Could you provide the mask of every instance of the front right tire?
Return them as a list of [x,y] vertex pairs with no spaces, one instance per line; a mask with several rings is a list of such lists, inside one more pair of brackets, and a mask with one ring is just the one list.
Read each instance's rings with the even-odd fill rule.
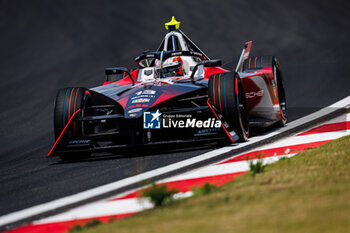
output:
[[[89,101],[89,93],[88,89],[81,87],[71,87],[65,88],[59,90],[57,94],[55,102],[54,115],[54,130],[55,140],[57,140],[68,123],[70,119],[77,110],[81,109],[81,111],[77,113],[76,117],[80,117],[85,107]],[[73,139],[81,139],[83,136],[83,123],[73,121],[66,130],[64,134],[60,137],[60,143],[64,144]],[[62,160],[73,160],[78,158],[87,157],[90,155],[86,154],[70,154],[59,154]]]

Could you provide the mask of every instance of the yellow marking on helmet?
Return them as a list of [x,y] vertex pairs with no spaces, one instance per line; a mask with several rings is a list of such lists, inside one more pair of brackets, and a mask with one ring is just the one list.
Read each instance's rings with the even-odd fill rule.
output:
[[168,31],[169,30],[169,26],[175,26],[175,29],[178,29],[180,25],[181,22],[177,21],[173,15],[172,18],[170,22],[165,23],[165,27]]

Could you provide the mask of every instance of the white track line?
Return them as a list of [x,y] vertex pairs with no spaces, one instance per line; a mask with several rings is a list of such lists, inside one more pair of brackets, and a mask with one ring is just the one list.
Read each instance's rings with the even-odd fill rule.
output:
[[[349,121],[350,121],[350,113],[346,113],[348,114],[344,114],[328,121],[327,120],[327,124],[338,123]],[[322,124],[324,123],[317,125],[311,128],[314,128],[320,125],[324,125]]]
[[[39,224],[54,223],[75,220],[90,218],[97,218],[103,216],[110,216],[140,212],[144,210],[154,208],[153,204],[146,198],[131,198],[112,201],[102,201],[96,202],[72,209],[63,213],[36,221],[32,224]],[[224,164],[216,166],[212,165],[201,169],[168,179],[157,182],[158,183],[162,183],[181,180],[185,180],[195,178],[200,178],[225,174],[230,174],[238,172],[245,172],[249,170],[249,161],[241,161],[229,164]],[[291,157],[296,154],[289,154],[287,155],[283,155],[275,157],[262,158],[263,164],[270,164],[275,162],[284,157]],[[193,193],[189,191],[182,193],[178,193],[175,199],[190,197]],[[249,160],[255,164],[259,159]]]
[[[164,183],[185,180],[199,178],[204,178],[206,177],[222,175],[248,171],[250,168],[249,169],[249,164],[250,162],[257,163],[255,162],[259,160],[257,159],[253,159],[255,160],[251,160],[247,161],[247,160],[230,163],[221,164],[217,165],[211,165],[191,171],[188,172],[183,174],[178,175],[159,181],[159,183]],[[283,155],[282,155],[271,157],[262,158],[261,160],[265,162],[264,163],[268,164],[276,161],[281,158],[286,156],[287,154]],[[288,156],[292,156],[296,154],[294,153],[292,154],[288,154]]]
[[[34,222],[34,224],[40,224],[53,223],[90,218],[97,218],[103,216],[109,216],[132,213],[140,212],[147,209],[153,208],[153,206],[149,200],[145,198],[131,198],[112,201],[100,201],[92,203],[72,209],[63,213]],[[183,181],[191,179],[231,174],[249,171],[249,162],[257,163],[258,159],[246,161],[239,161],[231,163],[219,164],[217,165],[213,164],[178,175],[158,181],[157,183],[167,183],[177,181]],[[322,133],[321,137],[313,135],[299,136],[300,137],[292,136],[266,146],[262,146],[252,151],[255,151],[283,147],[288,145],[293,146],[299,144],[309,143],[327,140],[334,140],[340,137],[350,134],[350,133],[340,132]],[[274,163],[283,157],[291,157],[295,155],[295,153],[287,154],[277,156],[269,157],[261,159],[264,164]],[[326,124],[339,122],[338,119],[334,119],[325,123]],[[193,192],[186,192],[186,197],[191,196]],[[184,193],[180,193],[182,198],[183,194]]]
[[[125,199],[112,202],[98,202],[79,207],[69,211],[50,217],[37,221],[32,223],[36,225],[42,224],[62,222],[74,220],[78,220],[90,218],[97,218],[105,216],[112,216],[124,214],[128,214],[140,212],[144,210],[153,208],[154,206],[148,198],[132,198],[128,199]],[[189,191],[185,192],[174,194],[174,199],[180,199],[189,197],[193,195],[193,191]]]
[[280,140],[272,143],[268,145],[257,148],[251,151],[261,150],[264,150],[282,147],[294,146],[295,145],[311,143],[330,140],[334,140],[344,136],[350,134],[350,132],[340,131],[336,131],[338,132],[333,132],[316,134],[304,135]]
[[[163,183],[196,178],[227,174],[245,171],[249,170],[249,165],[247,161],[239,161],[239,162],[220,164],[220,161],[216,166],[210,165],[186,173],[177,175],[160,181],[159,182]],[[246,153],[263,150],[272,149],[283,147],[293,146],[297,145],[317,142],[330,140],[334,140],[347,135],[350,135],[350,131],[337,131],[339,132],[321,133],[316,135],[314,134],[310,135],[298,136],[294,136],[274,142],[265,146],[259,147],[247,152],[242,153],[239,155]],[[335,123],[335,121],[330,121],[325,124],[329,124],[330,122]],[[343,115],[341,122],[346,118]],[[279,155],[278,158],[284,157],[283,155]],[[232,158],[228,158],[222,161],[226,161]],[[288,154],[288,156],[292,156],[295,154]],[[267,158],[272,158],[271,156]]]
[[88,204],[68,211],[60,214],[37,221],[34,223],[37,224],[50,223],[68,221],[78,219],[92,218],[96,217],[118,215],[123,214],[134,213],[153,208],[154,206],[148,199],[142,198],[143,199],[135,198],[120,200],[112,202],[97,202],[92,204]]
[[125,187],[129,185],[151,179],[160,175],[194,164],[204,161],[230,151],[233,149],[248,146],[260,140],[270,138],[278,134],[299,126],[307,122],[315,120],[323,116],[333,112],[338,108],[342,108],[347,107],[350,103],[350,96],[349,96],[331,105],[314,113],[297,120],[289,123],[285,128],[281,128],[266,135],[252,138],[248,142],[225,147],[205,153],[201,155],[172,164],[130,177],[85,191],[49,202],[11,213],[0,217],[0,226],[2,226],[30,217],[47,212],[51,210],[66,206],[72,204],[94,197]]

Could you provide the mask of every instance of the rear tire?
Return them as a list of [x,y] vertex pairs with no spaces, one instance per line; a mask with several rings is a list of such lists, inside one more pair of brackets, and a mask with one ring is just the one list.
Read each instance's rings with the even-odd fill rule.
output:
[[[77,113],[77,117],[81,116],[85,106],[89,100],[89,93],[86,88],[78,87],[71,88],[64,88],[59,90],[56,97],[54,113],[54,128],[55,140],[57,140],[63,130],[66,126],[69,120],[77,110],[81,109],[81,111]],[[64,144],[70,140],[75,138],[80,139],[83,137],[83,127],[82,123],[72,122],[60,139],[60,142]],[[71,160],[70,157],[75,159],[89,156],[89,154],[76,156],[69,156],[62,154],[60,156],[62,160]]]
[[287,122],[287,104],[285,91],[282,74],[280,63],[278,61],[276,57],[273,57],[273,70],[275,78],[277,84],[278,96],[281,114],[281,119],[278,123],[279,126],[285,126]]
[[272,56],[251,56],[246,60],[244,61],[243,68],[243,72],[244,72],[249,69],[260,69],[273,66],[272,65],[274,60],[274,57]]
[[246,98],[242,83],[240,78],[237,73],[227,72],[229,73],[224,73],[213,75],[209,78],[208,89],[209,100],[215,107],[223,116],[228,123],[239,137],[239,141],[243,142],[247,140],[249,135],[249,129],[248,110],[246,102]]

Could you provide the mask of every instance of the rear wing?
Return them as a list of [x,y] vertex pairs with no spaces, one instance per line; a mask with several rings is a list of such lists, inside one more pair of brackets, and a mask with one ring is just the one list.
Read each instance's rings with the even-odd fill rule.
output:
[[252,46],[252,41],[247,41],[249,42],[246,42],[243,49],[238,63],[235,71],[238,72],[242,72],[243,70],[243,64],[245,60],[249,58],[250,51]]

